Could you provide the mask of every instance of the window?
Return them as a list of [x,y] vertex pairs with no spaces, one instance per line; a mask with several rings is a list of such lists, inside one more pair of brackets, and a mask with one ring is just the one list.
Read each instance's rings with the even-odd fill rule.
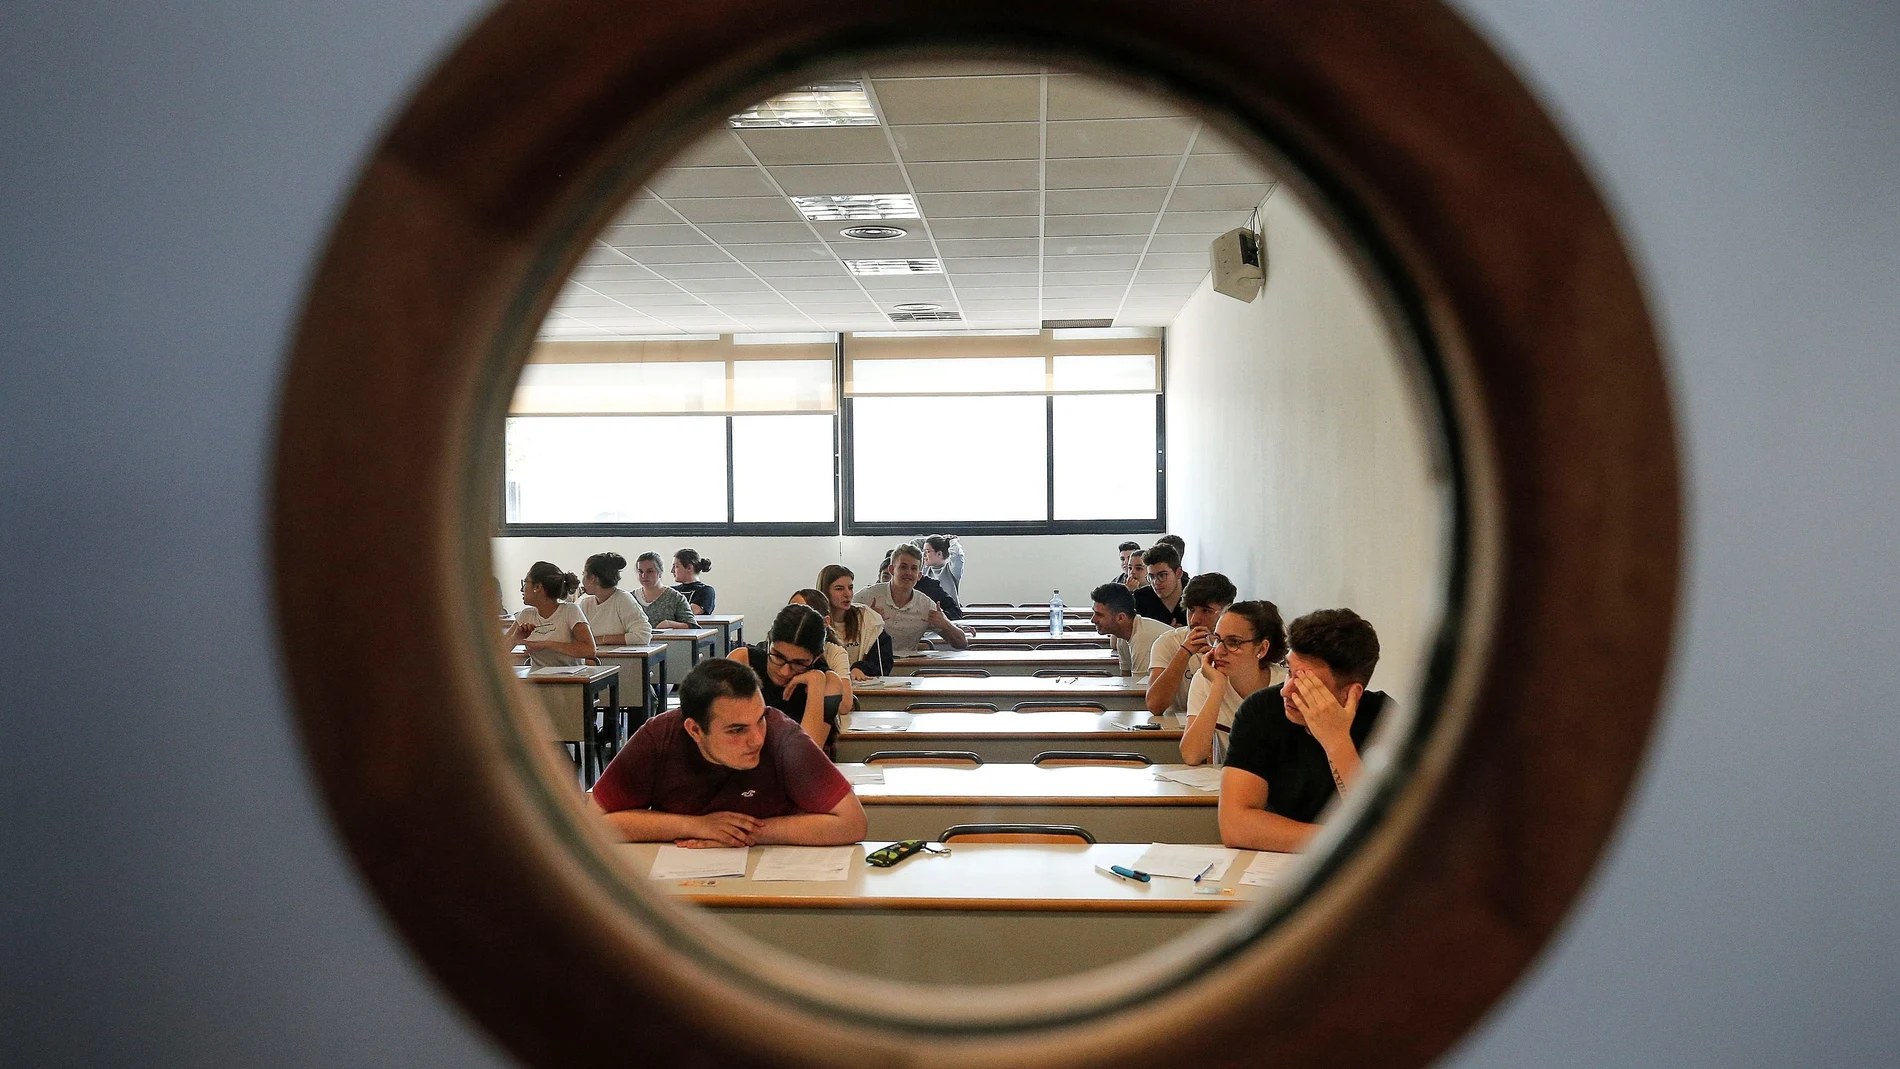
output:
[[547,342],[537,348],[518,383],[506,425],[502,533],[511,535],[599,533],[834,533],[837,528],[835,337],[783,344],[734,344],[730,339],[652,342]]

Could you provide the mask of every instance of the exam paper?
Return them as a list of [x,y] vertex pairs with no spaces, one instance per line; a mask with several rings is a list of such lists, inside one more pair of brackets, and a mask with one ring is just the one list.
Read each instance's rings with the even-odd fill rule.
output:
[[531,668],[528,674],[532,676],[558,676],[584,674],[587,670],[587,666],[542,666]]
[[857,846],[821,847],[793,846],[766,847],[752,877],[753,882],[782,881],[836,882],[847,879],[858,850]]
[[1238,880],[1241,885],[1252,886],[1267,886],[1279,881],[1296,856],[1289,853],[1263,852],[1257,854]]
[[1219,791],[1223,769],[1219,766],[1206,765],[1177,770],[1156,771],[1155,778],[1178,782],[1205,791]]
[[650,879],[700,879],[726,877],[743,877],[746,871],[748,848],[724,848],[688,849],[668,844],[660,846],[649,874]]
[[1150,845],[1133,864],[1134,868],[1154,876],[1193,879],[1205,872],[1208,878],[1217,880],[1223,877],[1227,868],[1238,855],[1238,850],[1211,846],[1180,845],[1155,843]]
[[884,769],[877,767],[846,767],[840,766],[840,770],[851,785],[880,785],[886,782]]

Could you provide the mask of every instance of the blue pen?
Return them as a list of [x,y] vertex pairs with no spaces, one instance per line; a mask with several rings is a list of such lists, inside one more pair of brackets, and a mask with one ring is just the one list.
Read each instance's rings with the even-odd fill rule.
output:
[[1120,865],[1110,865],[1105,868],[1097,866],[1099,870],[1126,880],[1131,880],[1146,883],[1151,880],[1150,874],[1128,867]]
[[1193,883],[1198,885],[1215,867],[1216,862],[1211,862],[1203,869],[1201,873],[1194,878]]

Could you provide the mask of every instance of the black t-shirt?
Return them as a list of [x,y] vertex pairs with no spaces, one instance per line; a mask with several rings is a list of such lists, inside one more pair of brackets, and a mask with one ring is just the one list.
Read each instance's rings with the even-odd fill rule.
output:
[[[755,672],[767,707],[781,711],[796,722],[801,722],[805,711],[806,693],[803,685],[781,688],[771,680],[767,663],[769,643],[763,642],[746,647],[749,665]],[[823,746],[827,756],[834,756],[837,724],[842,699],[842,695],[827,695],[824,707],[824,720],[830,729]]]
[[[1324,749],[1305,727],[1286,718],[1280,684],[1249,696],[1236,712],[1226,754],[1225,767],[1241,769],[1263,778],[1268,784],[1267,810],[1300,822],[1311,823],[1338,793]],[[1362,749],[1388,699],[1384,692],[1364,692],[1349,732],[1356,747]]]
[[691,605],[696,605],[700,607],[697,611],[702,615],[709,615],[715,612],[716,591],[713,587],[698,580],[689,583],[677,584],[673,587]]
[[1148,586],[1134,592],[1134,600],[1137,615],[1157,620],[1167,624],[1171,627],[1185,627],[1188,623],[1184,594],[1178,601],[1174,609],[1170,610],[1152,587]]

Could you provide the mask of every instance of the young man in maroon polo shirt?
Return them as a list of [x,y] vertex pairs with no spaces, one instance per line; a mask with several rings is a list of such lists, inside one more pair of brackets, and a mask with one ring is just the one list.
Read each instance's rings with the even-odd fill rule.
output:
[[748,667],[726,659],[710,659],[693,668],[681,685],[681,709],[647,720],[605,771],[595,786],[593,800],[625,841],[670,841],[688,847],[747,847],[757,844],[840,845],[861,841],[866,832],[866,816],[850,784],[796,722],[764,704],[756,674]]

